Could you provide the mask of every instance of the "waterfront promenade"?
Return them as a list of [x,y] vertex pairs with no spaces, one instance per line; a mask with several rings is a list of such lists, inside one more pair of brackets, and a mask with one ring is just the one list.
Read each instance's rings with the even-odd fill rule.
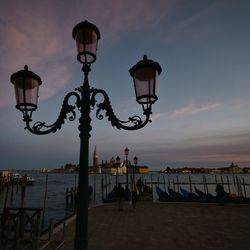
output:
[[[136,250],[140,249],[149,250],[179,250],[214,249],[223,250],[234,249],[247,250],[250,246],[250,205],[229,205],[186,203],[155,203],[147,201],[145,202],[138,202],[136,211],[134,213],[129,203],[125,204],[123,211],[118,211],[117,204],[109,204],[89,209],[89,249],[92,250]],[[69,250],[73,249],[74,228],[74,220],[66,228],[64,249]]]

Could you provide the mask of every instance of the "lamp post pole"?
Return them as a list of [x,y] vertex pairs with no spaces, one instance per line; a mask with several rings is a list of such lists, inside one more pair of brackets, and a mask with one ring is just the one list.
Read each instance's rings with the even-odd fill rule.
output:
[[77,197],[76,218],[75,245],[76,250],[84,249],[88,249],[88,212],[89,194],[88,190],[89,184],[88,176],[89,156],[89,141],[91,128],[90,107],[89,83],[88,80],[88,73],[90,69],[86,64],[83,68],[84,74],[84,80],[83,87],[84,91],[82,93],[81,111],[81,115],[79,120],[80,142],[80,149],[79,170],[78,193]]
[[135,155],[134,160],[133,173],[133,188],[135,188],[135,169],[137,165],[138,161],[138,159]]
[[[91,65],[96,59],[97,43],[100,38],[100,33],[98,29],[94,24],[84,21],[75,26],[72,33],[73,37],[76,41],[77,51],[77,59],[82,65],[82,70],[84,74],[84,80],[82,86],[69,93],[65,96],[59,116],[53,124],[48,125],[43,121],[32,122],[32,114],[37,108],[38,93],[39,87],[42,83],[41,78],[33,72],[28,70],[28,65],[21,70],[11,75],[11,82],[14,84],[17,104],[16,108],[22,112],[24,121],[26,126],[25,129],[34,134],[39,135],[44,135],[54,133],[61,128],[67,118],[73,122],[76,118],[76,110],[80,111],[79,125],[80,147],[79,172],[78,195],[77,200],[76,225],[74,250],[88,250],[88,211],[89,193],[88,189],[89,147],[89,142],[91,127],[90,111],[95,109],[96,117],[100,120],[104,119],[103,110],[108,118],[112,126],[118,129],[131,130],[137,130],[143,128],[150,120],[152,104],[158,100],[155,92],[156,78],[161,72],[161,68],[159,64],[147,58],[146,56],[129,70],[130,74],[133,78],[137,103],[142,104],[144,119],[137,115],[129,117],[127,121],[119,120],[114,113],[107,93],[103,89],[90,88],[88,75],[91,70]],[[75,105],[68,104],[71,98],[75,99]],[[103,102],[98,101],[97,95],[101,95]],[[128,167],[127,169],[127,189],[128,187]],[[126,165],[127,163],[127,155],[126,157]]]
[[129,150],[128,148],[124,148],[126,149],[124,150],[126,159],[125,161],[126,167],[126,199],[129,200],[129,186],[128,171],[128,158]]

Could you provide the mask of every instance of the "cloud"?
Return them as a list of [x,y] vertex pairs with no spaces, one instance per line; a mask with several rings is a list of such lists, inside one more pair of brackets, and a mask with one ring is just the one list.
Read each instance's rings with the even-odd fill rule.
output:
[[[56,94],[58,90],[68,84],[68,79],[73,76],[70,70],[73,58],[75,58],[75,44],[71,37],[71,32],[74,25],[85,19],[97,24],[101,31],[101,37],[105,36],[103,43],[106,48],[110,46],[124,35],[131,32],[140,31],[153,27],[165,17],[171,10],[173,5],[172,1],[157,1],[157,3],[150,0],[140,1],[128,1],[118,0],[102,1],[94,0],[56,1],[52,1],[46,0],[38,2],[27,0],[24,6],[23,1],[18,0],[0,1],[0,51],[1,55],[0,60],[0,80],[2,84],[0,86],[0,107],[14,103],[12,86],[9,82],[9,78],[12,73],[23,68],[25,64],[29,65],[30,69],[35,72],[46,72],[45,75],[39,75],[44,79],[50,83],[44,86],[40,96],[43,100]],[[55,71],[61,73],[61,80],[55,77]]]
[[151,121],[155,121],[159,119],[160,119],[160,117],[164,114],[160,113],[155,113],[157,114],[152,114],[150,117]]
[[[94,11],[98,10],[98,14],[100,18],[105,25],[105,32],[107,36],[117,38],[122,34],[137,31],[141,29],[148,29],[149,27],[153,27],[163,19],[167,15],[168,15],[176,4],[170,1],[160,1],[154,2],[149,0],[141,1],[132,1],[114,0],[103,3],[98,2],[99,6]],[[103,14],[99,15],[99,8],[103,9]]]
[[221,134],[204,137],[194,138],[185,140],[181,140],[174,142],[173,141],[164,143],[156,143],[148,145],[135,145],[138,151],[138,155],[146,161],[150,161],[150,159],[157,159],[162,162],[178,162],[187,163],[196,162],[205,165],[210,162],[219,163],[232,162],[244,164],[245,166],[249,166],[250,162],[249,148],[250,148],[249,142],[250,138],[250,131],[243,131],[242,133],[230,134]]
[[193,115],[201,113],[210,111],[216,109],[222,105],[217,103],[212,104],[208,104],[199,106],[198,107],[191,103],[186,106],[180,108],[176,110],[169,115],[172,118],[176,118]]
[[70,80],[71,74],[67,65],[61,64],[56,64],[49,68],[50,71],[49,74],[44,74],[42,81],[43,81],[45,86],[39,90],[40,92],[39,96],[41,97],[41,100],[47,99],[53,96],[54,95],[67,84],[68,84],[69,80]]
[[[219,7],[220,7],[220,3],[214,2],[215,3],[206,3],[199,7],[192,10],[192,11],[188,12],[186,8],[182,8],[181,6],[178,6],[178,13],[182,13],[181,18],[173,23],[169,22],[170,25],[167,24],[168,30],[167,34],[161,32],[164,36],[163,41],[166,42],[173,43],[179,40],[189,40],[198,39],[202,37],[207,37],[211,36],[211,34],[216,28],[212,29],[206,25],[206,28],[200,26],[201,20],[204,20]],[[171,17],[176,18],[174,11]]]
[[[1,77],[0,94],[0,107],[6,106],[14,103],[13,85],[10,82],[10,75],[15,72],[22,69],[25,64],[28,64],[30,70],[38,74],[46,84],[41,88],[40,99],[46,99],[54,95],[67,84],[71,76],[66,58],[69,53],[70,47],[64,44],[64,36],[66,32],[64,29],[59,29],[58,25],[53,21],[49,14],[42,15],[44,10],[40,8],[40,11],[31,8],[32,4],[29,9],[20,4],[17,0],[15,8],[12,10],[10,15],[8,10],[1,14],[0,19],[0,39],[1,37],[0,51],[1,55],[0,60],[0,73]],[[11,2],[10,5],[4,6],[5,10],[11,7]]]
[[[166,118],[169,117],[173,119],[188,116],[195,115],[201,113],[207,112],[213,110],[214,110],[221,106],[221,104],[217,103],[211,104],[209,103],[204,105],[198,106],[196,106],[192,103],[191,103],[186,106],[180,108],[170,113],[165,112],[163,113],[153,113],[150,118],[153,122],[154,121],[158,120],[164,117]],[[122,101],[123,111],[134,110],[138,110],[138,104],[135,109],[134,101],[130,100],[129,101],[123,102]]]

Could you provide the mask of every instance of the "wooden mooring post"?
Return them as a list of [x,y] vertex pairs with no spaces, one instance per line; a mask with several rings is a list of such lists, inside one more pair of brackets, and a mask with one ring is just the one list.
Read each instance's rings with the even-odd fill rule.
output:
[[42,228],[44,228],[45,215],[46,209],[47,194],[48,179],[48,173],[46,176],[45,189],[44,200],[43,204],[43,208],[42,223]]
[[223,177],[221,174],[221,184],[223,187],[224,189],[224,184]]
[[192,185],[191,176],[189,174],[189,182],[190,192],[192,193],[193,192],[192,189]]
[[246,191],[245,182],[244,178],[242,178],[242,182],[244,193],[244,197],[247,198]]
[[229,177],[227,175],[227,179],[228,189],[229,193],[231,193],[231,190],[229,182]]
[[68,205],[73,206],[77,205],[76,204],[77,188],[72,187],[69,189],[70,188],[66,188],[65,196],[66,202],[66,207],[70,206]]
[[96,172],[94,175],[94,193],[93,198],[95,202],[96,196]]
[[166,183],[165,178],[165,174],[164,172],[163,176],[164,190],[166,193]]

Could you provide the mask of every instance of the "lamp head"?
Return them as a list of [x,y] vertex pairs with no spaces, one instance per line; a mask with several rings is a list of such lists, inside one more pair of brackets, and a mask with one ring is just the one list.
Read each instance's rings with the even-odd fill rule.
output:
[[93,24],[85,20],[85,21],[82,22],[77,24],[73,29],[72,34],[73,38],[76,40],[77,52],[77,60],[83,64],[90,64],[94,62],[95,62],[96,58],[97,47],[98,41],[100,38],[100,33],[98,28]]
[[116,160],[117,165],[120,165],[120,157],[118,156],[117,155]]
[[157,77],[161,72],[162,70],[160,65],[152,60],[148,59],[146,55],[144,55],[142,60],[140,61],[132,67],[129,71],[132,77],[133,77],[136,96],[136,100],[139,104],[146,105],[153,104],[158,98],[156,95],[156,83]]
[[127,148],[125,148],[124,153],[125,151],[125,156],[128,156],[129,152],[129,149]]
[[42,83],[41,78],[37,75],[31,71],[28,70],[28,65],[24,65],[24,70],[21,70],[11,75],[10,81],[14,84],[15,91],[16,97],[16,108],[20,110],[21,111],[33,111],[37,109],[38,93],[39,87]]
[[134,160],[134,164],[137,165],[138,161],[138,159],[135,155]]

